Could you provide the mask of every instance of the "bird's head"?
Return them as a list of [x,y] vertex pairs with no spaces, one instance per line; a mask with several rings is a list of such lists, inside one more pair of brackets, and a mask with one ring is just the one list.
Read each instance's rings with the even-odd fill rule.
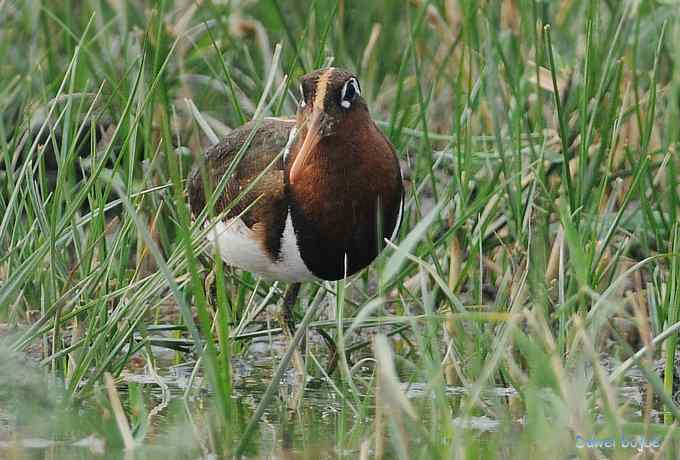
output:
[[297,144],[297,151],[290,169],[289,180],[293,185],[313,155],[322,139],[338,134],[338,129],[352,124],[343,123],[351,117],[358,117],[367,116],[368,112],[364,101],[361,97],[361,88],[357,77],[349,71],[332,67],[317,70],[302,77],[300,81],[300,101],[298,105],[297,116],[298,135],[300,140]]

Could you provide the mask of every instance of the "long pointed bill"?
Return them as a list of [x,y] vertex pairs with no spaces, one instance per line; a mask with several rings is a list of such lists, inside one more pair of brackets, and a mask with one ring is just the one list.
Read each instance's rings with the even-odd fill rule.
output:
[[322,126],[322,118],[323,112],[319,110],[314,110],[308,124],[307,133],[300,150],[296,156],[290,171],[290,183],[293,184],[300,176],[310,158],[312,153],[318,144],[321,138]]

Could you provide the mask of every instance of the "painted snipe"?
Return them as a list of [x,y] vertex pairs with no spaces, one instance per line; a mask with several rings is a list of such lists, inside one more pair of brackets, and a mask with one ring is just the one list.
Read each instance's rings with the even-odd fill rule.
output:
[[[404,192],[398,160],[393,147],[371,118],[357,77],[348,71],[337,68],[324,68],[303,76],[300,83],[300,97],[296,118],[263,118],[258,124],[252,121],[233,131],[222,141],[206,151],[203,168],[195,167],[189,178],[188,193],[192,212],[196,217],[205,207],[206,195],[217,186],[255,129],[248,145],[215,204],[214,215],[219,215],[229,209],[208,236],[226,264],[241,268],[267,279],[291,283],[284,299],[284,317],[289,328],[294,331],[291,308],[295,303],[301,282],[312,280],[337,280],[360,271],[375,259],[385,238],[395,239],[400,224],[404,203]],[[204,180],[210,180],[210,187],[204,187]]]

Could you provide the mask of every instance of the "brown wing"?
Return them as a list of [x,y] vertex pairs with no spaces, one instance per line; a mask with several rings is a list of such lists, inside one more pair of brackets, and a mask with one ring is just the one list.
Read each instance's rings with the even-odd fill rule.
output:
[[[233,163],[238,161],[223,190],[215,203],[213,214],[217,215],[228,209],[225,218],[229,219],[240,215],[246,226],[254,230],[272,257],[277,259],[280,248],[280,237],[284,229],[287,210],[284,189],[284,165],[283,156],[278,154],[285,148],[291,130],[295,123],[293,119],[264,118],[260,123],[241,159],[237,158],[240,150],[246,143],[256,125],[252,121],[234,130],[221,142],[210,148],[205,154],[203,162],[194,167],[188,179],[188,195],[192,213],[195,217],[203,210],[210,193],[216,188]],[[266,173],[257,179],[277,156],[279,157]],[[239,195],[247,188],[252,183],[251,189],[238,200]],[[204,180],[209,181],[209,186],[205,187]]]

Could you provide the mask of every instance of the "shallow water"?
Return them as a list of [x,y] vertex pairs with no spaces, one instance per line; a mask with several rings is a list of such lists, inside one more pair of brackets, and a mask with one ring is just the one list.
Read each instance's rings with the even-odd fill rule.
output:
[[[209,453],[223,450],[219,446],[232,445],[238,442],[271,379],[278,357],[272,357],[271,349],[256,343],[245,353],[245,359],[232,360],[233,389],[231,421],[226,429],[220,428],[214,413],[215,400],[201,374],[192,375],[195,363],[171,364],[177,356],[173,353],[159,352],[159,371],[152,372],[145,366],[124,371],[116,385],[126,410],[133,434],[139,445],[134,451],[134,458],[212,458]],[[96,388],[93,395],[73,408],[65,409],[59,401],[60,385],[43,371],[24,359],[0,354],[0,385],[9,404],[0,408],[0,458],[88,458],[92,456],[117,458],[126,456],[106,392],[101,388]],[[339,391],[349,396],[347,401],[336,392],[337,382],[315,380],[308,383],[302,395],[292,368],[280,382],[279,391],[265,412],[246,451],[246,458],[358,458],[360,444],[374,429],[374,397],[365,398],[363,403],[352,397],[350,388],[340,387]],[[453,426],[474,437],[486,440],[500,440],[509,446],[508,430],[521,433],[525,426],[525,413],[515,414],[503,420],[481,413],[466,417],[455,416],[457,409],[471,390],[458,386],[446,386],[443,391],[449,403]],[[402,375],[401,390],[415,406],[427,405],[432,398],[430,385],[417,381],[415,375]],[[629,418],[640,418],[645,394],[632,376],[631,385],[618,388],[619,398],[627,403]],[[481,401],[491,407],[508,407],[510,399],[519,397],[515,389],[502,387],[488,387],[481,392]],[[660,421],[661,414],[652,412],[653,421]],[[419,421],[426,426],[431,422],[425,417]],[[370,379],[370,368],[363,377]]]
[[[156,374],[144,369],[129,370],[122,374],[117,387],[130,421],[133,433],[144,440],[139,449],[135,449],[135,458],[157,458],[168,457],[199,458],[214,450],[212,428],[214,401],[200,374],[192,378],[193,364],[165,367]],[[350,441],[372,429],[374,410],[371,399],[354,412],[329,382],[315,380],[306,386],[303,397],[295,397],[299,393],[295,375],[291,369],[285,376],[279,388],[279,393],[264,413],[246,455],[254,458],[297,458],[297,454],[313,458],[357,458],[359,443]],[[122,444],[107,399],[100,392],[74,410],[61,409],[57,400],[46,393],[44,402],[23,401],[16,397],[12,406],[0,411],[0,456],[10,458],[86,458],[92,455],[118,456],[123,454]],[[242,431],[250,419],[271,379],[274,364],[268,356],[235,361],[231,364],[234,380],[232,426]],[[492,431],[498,428],[498,422],[482,417],[473,417],[460,422],[461,428],[479,431]],[[414,383],[404,386],[405,394],[412,400],[427,399],[428,391],[426,384]],[[491,400],[514,394],[513,390],[500,388],[484,392],[484,398]],[[29,366],[33,386],[45,377],[44,372]],[[446,391],[453,401],[466,393],[464,388],[449,387]],[[142,395],[144,415],[129,416],[139,410],[132,393]],[[16,361],[5,360],[5,369],[18,365]],[[49,392],[49,383],[44,385],[38,392]],[[235,432],[232,437],[238,441],[240,433]],[[149,423],[139,423],[147,418]]]

